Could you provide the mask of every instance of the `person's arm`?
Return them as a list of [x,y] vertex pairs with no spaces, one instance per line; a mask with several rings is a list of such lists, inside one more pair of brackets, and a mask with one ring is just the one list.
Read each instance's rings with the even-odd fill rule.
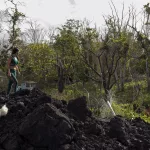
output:
[[10,69],[11,58],[9,58],[8,61],[7,65],[8,67],[8,76],[11,76]]
[[18,66],[17,64],[16,68],[18,72],[19,75],[20,73],[20,71]]

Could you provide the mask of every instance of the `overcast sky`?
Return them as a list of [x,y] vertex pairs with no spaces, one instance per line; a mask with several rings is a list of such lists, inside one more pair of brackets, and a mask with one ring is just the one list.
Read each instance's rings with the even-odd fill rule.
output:
[[[99,26],[100,26],[104,23],[102,15],[107,15],[112,12],[111,11],[109,4],[112,1],[108,0],[60,0],[20,0],[18,1],[24,2],[24,6],[19,9],[26,14],[26,16],[44,23],[44,25],[58,25],[63,24],[66,20],[71,18],[78,19],[82,19],[86,18]],[[143,5],[148,3],[150,0],[113,0],[113,2],[118,10],[120,11],[122,8],[123,1],[125,5],[125,6],[126,11],[131,4],[136,8],[138,13],[141,9],[142,9]],[[0,9],[5,9],[7,5],[3,2],[6,0],[0,0]],[[15,2],[18,0],[14,0]]]

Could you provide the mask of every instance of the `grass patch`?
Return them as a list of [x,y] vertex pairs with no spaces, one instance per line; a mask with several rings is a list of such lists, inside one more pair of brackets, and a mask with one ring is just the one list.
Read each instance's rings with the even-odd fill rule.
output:
[[139,117],[145,121],[146,122],[150,123],[150,116],[145,115],[144,111],[141,113],[137,113],[134,111],[133,110],[133,106],[129,104],[118,104],[115,102],[113,102],[112,105],[113,108],[116,114],[116,115],[120,115],[128,119],[134,119]]
[[[146,82],[147,81],[143,80],[142,81],[134,82],[130,82],[125,84],[125,90],[122,92],[116,92],[116,85],[113,89],[113,96],[114,102],[113,100],[112,106],[117,115],[120,115],[129,119],[139,117],[146,121],[150,123],[150,117],[149,117],[144,114],[145,108],[145,106],[150,106],[150,93],[147,92],[146,87]],[[95,84],[92,82],[88,82],[83,86],[81,82],[79,82],[74,84],[68,85],[66,85],[63,93],[59,93],[57,89],[58,88],[54,86],[50,88],[44,89],[43,91],[50,95],[54,98],[60,100],[64,100],[68,101],[72,99],[74,99],[78,97],[85,96],[87,97],[88,105],[91,111],[98,117],[108,116],[112,115],[109,109],[106,105],[103,99],[104,91],[104,90],[100,88],[100,86]],[[140,88],[140,90],[136,92],[136,88]],[[137,111],[140,110],[140,113]]]

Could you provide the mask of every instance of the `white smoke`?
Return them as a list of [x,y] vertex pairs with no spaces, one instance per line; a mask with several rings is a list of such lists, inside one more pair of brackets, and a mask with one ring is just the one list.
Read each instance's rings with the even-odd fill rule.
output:
[[8,112],[8,109],[6,105],[4,105],[0,110],[0,118],[2,116],[6,116]]
[[70,4],[72,5],[76,5],[75,0],[69,0]]

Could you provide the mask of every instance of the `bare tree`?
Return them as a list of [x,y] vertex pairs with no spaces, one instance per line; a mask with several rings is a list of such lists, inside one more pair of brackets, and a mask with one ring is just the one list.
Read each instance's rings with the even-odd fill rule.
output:
[[37,21],[35,21],[29,20],[31,21],[27,21],[27,25],[30,27],[26,29],[24,33],[25,39],[26,37],[27,42],[32,43],[41,43],[45,40],[46,34],[46,32],[44,28],[42,27],[41,26]]
[[54,43],[56,34],[57,34],[57,31],[55,27],[53,26],[49,26],[47,33],[48,41],[49,45],[52,45]]
[[[128,26],[129,22],[131,22],[132,18],[134,20],[132,13],[134,15],[132,6],[130,7],[127,13],[125,13],[124,8],[124,2],[122,6],[122,11],[123,12],[119,13],[118,12],[112,0],[110,4],[111,12],[112,12],[111,15],[107,16],[104,16],[105,24],[106,22],[107,29],[109,33],[114,39],[118,39],[118,43],[119,41],[121,45],[122,43],[122,47],[125,51],[124,55],[121,59],[118,64],[118,66],[115,72],[115,78],[119,92],[120,90],[122,91],[124,90],[124,86],[126,73],[127,68],[126,65],[128,53],[131,36],[130,33]],[[122,15],[119,15],[120,14]]]
[[120,45],[114,44],[110,41],[108,40],[110,40],[107,34],[105,38],[103,41],[103,46],[102,46],[95,52],[93,52],[93,50],[91,48],[87,47],[86,48],[87,53],[91,54],[91,55],[96,62],[97,66],[97,68],[95,68],[95,64],[94,66],[90,59],[89,61],[86,56],[83,53],[82,56],[84,61],[88,66],[91,70],[92,71],[89,75],[89,79],[90,78],[95,81],[99,83],[102,83],[106,96],[107,96],[109,92],[113,86],[116,82],[115,77],[114,79],[114,74],[118,66],[118,64],[122,56],[121,53],[122,53],[121,50]]
[[142,55],[146,56],[145,57],[145,59],[146,65],[145,63],[146,68],[146,72],[147,86],[147,90],[150,91],[150,73],[149,66],[150,52],[150,48],[149,43],[150,45],[150,39],[149,41],[150,33],[149,35],[150,31],[149,20],[150,12],[150,8],[149,3],[146,5],[144,5],[144,10],[142,16],[143,14],[142,19],[143,17],[142,22],[143,20],[142,24],[141,29],[138,29],[136,25],[134,24],[128,26],[132,28],[131,29],[135,32],[135,38],[139,43],[140,48],[141,46],[141,55],[139,57]]
[[9,35],[9,41],[10,45],[15,46],[17,46],[17,42],[19,41],[19,35],[21,31],[20,27],[19,29],[19,24],[25,19],[25,15],[21,12],[18,10],[18,6],[23,4],[19,3],[21,2],[14,2],[14,0],[6,0],[6,4],[8,2],[13,6],[8,8],[7,7],[8,21],[7,21],[9,24],[9,29],[7,31]]

